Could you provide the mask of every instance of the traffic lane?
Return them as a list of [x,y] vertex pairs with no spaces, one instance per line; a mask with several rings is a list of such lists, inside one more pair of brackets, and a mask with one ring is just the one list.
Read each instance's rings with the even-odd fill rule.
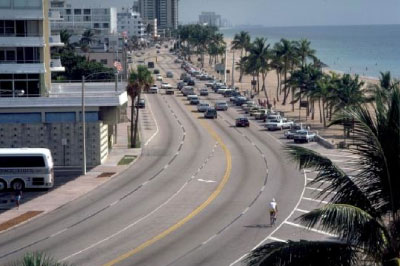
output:
[[[191,261],[192,256],[196,256],[204,247],[197,249],[201,244],[215,239],[227,231],[241,216],[244,211],[254,202],[259,195],[265,181],[266,173],[266,167],[262,157],[255,148],[243,142],[240,135],[233,136],[231,129],[217,121],[208,120],[213,126],[231,151],[233,162],[231,176],[227,185],[216,200],[207,208],[181,230],[172,236],[157,250],[146,251],[142,254],[137,254],[143,258],[134,264],[141,265],[166,265],[167,260],[170,265],[196,265],[192,263],[187,264],[187,260]],[[148,258],[153,258],[149,262]]]
[[[167,167],[162,175],[154,186],[149,182],[144,188],[136,192],[132,197],[131,202],[146,202],[143,212],[140,205],[134,208],[134,212],[140,214],[135,216],[131,219],[132,214],[128,215],[121,224],[127,224],[127,221],[132,220],[137,220],[144,216],[144,214],[152,212],[150,210],[156,209],[163,202],[165,202],[169,195],[173,195],[183,182],[185,182],[186,178],[192,176],[201,167],[208,155],[212,147],[207,144],[208,140],[212,138],[207,135],[201,136],[202,128],[190,128],[184,119],[180,118],[185,128],[189,128],[187,131],[188,144],[184,146],[178,157],[179,158],[179,162],[174,163],[173,167]],[[100,221],[95,224],[90,224],[90,227],[103,226],[107,226]],[[217,170],[224,167],[222,163],[218,161],[219,168],[215,169]],[[108,215],[113,217],[119,213],[116,209],[114,214]],[[95,231],[103,232],[102,228]],[[97,243],[101,237],[97,236]],[[126,209],[122,204],[121,209]],[[177,219],[178,216],[175,216],[172,218]],[[113,228],[117,228],[119,226],[112,226]],[[92,257],[89,252],[87,256]],[[153,193],[148,193],[150,189]],[[140,199],[135,200],[136,196]],[[214,144],[213,141],[208,144]],[[190,136],[194,136],[192,140]],[[143,228],[142,232],[146,232]],[[80,235],[78,231],[76,235]],[[148,236],[147,231],[145,236]],[[190,144],[192,141],[193,145]]]
[[[55,233],[62,232],[66,229],[80,222],[93,219],[96,215],[104,209],[109,207],[111,203],[121,198],[121,194],[134,188],[149,178],[149,174],[153,174],[159,169],[163,169],[164,165],[171,158],[157,158],[150,156],[142,156],[130,169],[119,176],[109,181],[106,186],[104,185],[92,192],[74,201],[47,215],[21,226],[16,229],[3,233],[0,242],[0,256],[3,260],[7,260],[8,254],[14,255],[25,251],[24,247],[46,240]],[[176,150],[178,145],[180,144],[179,140],[175,141],[175,147],[171,147],[173,141],[170,139],[175,139],[174,134],[170,133],[173,127],[170,123],[163,122],[159,125],[166,134],[157,137],[165,139],[164,141],[155,139],[156,145],[164,145],[164,150]],[[167,121],[168,117],[164,112],[156,113],[161,119]]]

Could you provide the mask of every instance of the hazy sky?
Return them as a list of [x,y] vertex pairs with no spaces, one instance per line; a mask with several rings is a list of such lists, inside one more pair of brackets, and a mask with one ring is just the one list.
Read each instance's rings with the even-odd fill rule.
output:
[[[400,0],[386,0],[382,1],[374,0],[180,0],[180,21],[185,23],[188,22],[194,22],[198,20],[198,16],[201,11],[214,11],[220,14],[234,24],[259,24],[267,26],[319,25],[380,24],[400,24]],[[133,2],[133,0],[72,0],[73,2],[89,4],[90,3],[96,3],[109,6],[115,5],[126,6]]]

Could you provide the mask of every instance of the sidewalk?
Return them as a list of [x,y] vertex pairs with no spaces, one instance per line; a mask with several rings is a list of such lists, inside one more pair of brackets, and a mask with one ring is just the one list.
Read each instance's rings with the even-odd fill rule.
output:
[[[25,192],[22,196],[21,204],[19,209],[15,208],[15,202],[10,200],[8,203],[2,204],[1,208],[7,210],[0,214],[0,232],[8,229],[24,222],[36,216],[48,213],[76,199],[111,179],[111,178],[124,171],[141,155],[141,149],[128,149],[128,127],[130,123],[124,123],[118,124],[117,143],[110,152],[106,161],[102,164],[88,171],[86,175],[77,177],[73,180],[40,195],[24,203],[24,199],[32,192]],[[117,165],[126,155],[130,156],[133,161],[127,165]]]

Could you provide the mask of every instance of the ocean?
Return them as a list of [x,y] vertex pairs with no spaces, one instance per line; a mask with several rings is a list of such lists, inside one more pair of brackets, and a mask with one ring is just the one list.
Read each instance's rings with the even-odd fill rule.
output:
[[242,30],[249,32],[252,38],[259,37],[263,37],[267,38],[267,42],[273,44],[283,38],[291,40],[298,40],[304,38],[311,41],[311,47],[316,50],[316,55],[323,62],[328,65],[330,69],[346,73],[357,74],[368,77],[377,78],[380,72],[391,71],[393,77],[400,79],[400,25],[367,25],[365,26],[316,26],[282,27],[241,27],[225,29],[220,30],[226,38],[233,38],[234,35]]

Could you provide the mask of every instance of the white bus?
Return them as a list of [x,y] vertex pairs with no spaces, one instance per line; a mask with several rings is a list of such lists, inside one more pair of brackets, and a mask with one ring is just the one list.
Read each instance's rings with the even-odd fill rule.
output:
[[22,190],[25,188],[51,188],[54,184],[54,166],[50,150],[42,148],[0,148],[0,191],[10,188],[14,190]]

